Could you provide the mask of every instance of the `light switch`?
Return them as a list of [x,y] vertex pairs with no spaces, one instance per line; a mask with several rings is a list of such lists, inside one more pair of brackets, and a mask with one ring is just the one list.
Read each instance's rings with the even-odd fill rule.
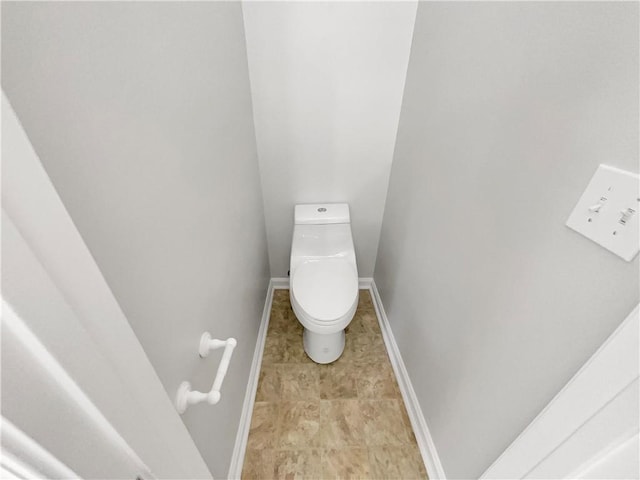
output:
[[640,249],[640,235],[638,219],[638,211],[640,207],[640,175],[605,165],[600,165],[588,185],[565,225],[588,238],[627,261],[631,261]]

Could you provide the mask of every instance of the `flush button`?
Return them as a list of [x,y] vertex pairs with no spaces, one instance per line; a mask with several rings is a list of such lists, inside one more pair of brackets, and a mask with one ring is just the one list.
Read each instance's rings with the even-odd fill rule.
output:
[[321,207],[317,209],[317,211],[323,213],[321,212],[326,212],[326,208],[322,207]]

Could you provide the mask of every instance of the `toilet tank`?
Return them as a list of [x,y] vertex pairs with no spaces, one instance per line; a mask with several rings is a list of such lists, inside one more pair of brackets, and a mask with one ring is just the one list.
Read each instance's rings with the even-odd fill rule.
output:
[[335,224],[350,224],[349,204],[343,203],[340,204],[303,204],[295,206],[294,221],[295,225],[312,225]]
[[342,257],[350,261],[355,265],[355,254],[350,222],[349,209],[348,204],[308,204],[295,206],[293,239],[291,253],[291,273],[295,270],[296,266],[302,262],[315,259]]

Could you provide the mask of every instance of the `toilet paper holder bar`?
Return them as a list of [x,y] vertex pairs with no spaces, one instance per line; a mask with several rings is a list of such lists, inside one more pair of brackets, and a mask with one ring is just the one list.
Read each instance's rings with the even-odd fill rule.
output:
[[181,383],[178,389],[176,399],[176,406],[179,413],[181,414],[185,412],[189,405],[200,403],[205,401],[212,405],[217,404],[221,397],[220,390],[230,362],[233,351],[237,344],[236,338],[229,338],[226,340],[212,339],[209,332],[204,332],[201,337],[198,351],[201,358],[207,357],[210,351],[225,347],[211,390],[208,392],[203,392],[191,390],[191,384],[186,381]]

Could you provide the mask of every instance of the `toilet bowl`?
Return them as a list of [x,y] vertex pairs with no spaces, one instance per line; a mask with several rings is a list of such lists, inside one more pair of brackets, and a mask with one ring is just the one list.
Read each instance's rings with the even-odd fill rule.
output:
[[358,305],[358,275],[350,224],[349,208],[347,204],[315,204],[311,205],[295,205],[294,226],[290,266],[290,300],[295,315],[304,328],[303,343],[305,352],[316,363],[330,363],[338,359],[344,351],[345,343],[345,335],[344,330],[352,320]]

